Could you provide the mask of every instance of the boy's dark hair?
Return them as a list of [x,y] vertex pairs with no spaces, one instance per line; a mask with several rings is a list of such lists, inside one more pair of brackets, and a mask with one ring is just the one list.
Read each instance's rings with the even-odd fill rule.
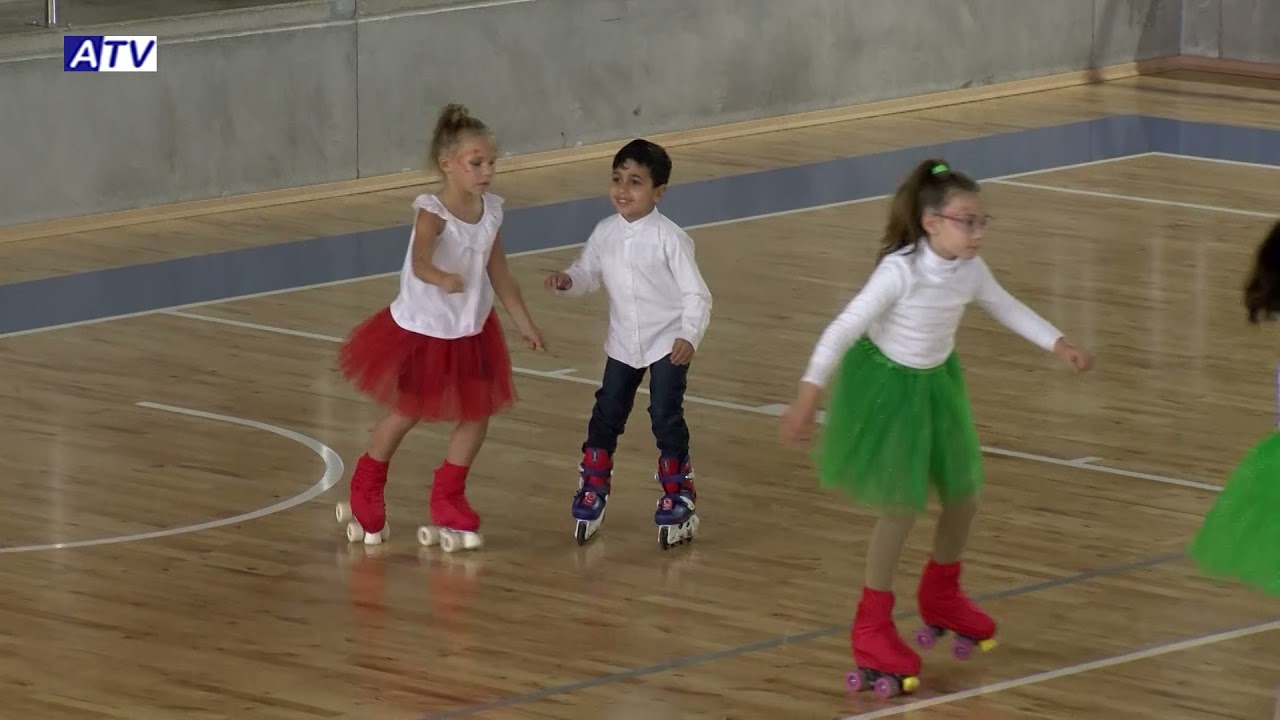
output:
[[635,139],[623,146],[616,154],[613,160],[612,169],[616,170],[629,160],[640,166],[647,168],[651,175],[655,188],[664,186],[670,181],[672,162],[666,150],[655,143],[642,139]]
[[1280,312],[1280,221],[1277,221],[1256,251],[1255,259],[1244,292],[1244,304],[1248,312],[1249,323],[1255,324],[1272,319]]
[[940,211],[955,192],[979,193],[979,184],[963,173],[951,169],[944,159],[931,158],[920,162],[901,182],[892,200],[889,215],[882,240],[882,247],[879,258],[883,258],[901,249],[914,245],[924,234],[921,218],[926,211]]

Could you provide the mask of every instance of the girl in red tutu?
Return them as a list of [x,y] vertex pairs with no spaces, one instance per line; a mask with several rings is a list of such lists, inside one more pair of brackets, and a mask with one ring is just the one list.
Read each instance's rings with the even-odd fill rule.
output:
[[456,422],[443,463],[435,470],[430,500],[431,525],[420,528],[419,539],[425,546],[439,542],[445,550],[480,547],[479,518],[465,497],[466,476],[485,438],[490,417],[514,405],[516,396],[504,333],[493,306],[497,296],[532,349],[541,350],[544,343],[528,312],[501,247],[499,231],[503,218],[503,199],[486,191],[493,177],[497,151],[490,129],[461,105],[450,104],[441,111],[431,141],[430,160],[445,177],[439,194],[418,196],[413,203],[417,215],[400,277],[400,292],[393,302],[356,327],[340,349],[340,367],[347,380],[388,410],[373,430],[365,453],[358,460],[350,483],[350,502],[338,504],[338,521],[346,522],[349,541],[379,544],[388,534],[384,493],[390,459],[407,433],[420,421]]

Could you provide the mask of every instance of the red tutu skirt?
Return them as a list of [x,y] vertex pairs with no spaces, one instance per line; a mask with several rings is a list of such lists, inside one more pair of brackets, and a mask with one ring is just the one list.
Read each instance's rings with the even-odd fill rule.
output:
[[514,405],[516,397],[510,359],[502,328],[495,311],[491,311],[480,333],[469,337],[444,339],[424,335],[404,329],[395,322],[389,308],[383,308],[353,330],[340,349],[339,364],[343,375],[356,387],[380,404],[402,415],[425,421],[467,421],[484,419]]

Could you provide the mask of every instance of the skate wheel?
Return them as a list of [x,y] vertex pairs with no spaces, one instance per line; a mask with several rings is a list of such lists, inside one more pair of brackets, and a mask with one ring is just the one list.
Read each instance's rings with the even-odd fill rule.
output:
[[670,542],[670,526],[663,526],[659,528],[659,540],[660,548],[665,551],[671,547],[673,543]]
[[897,679],[889,676],[880,676],[874,683],[874,691],[877,696],[883,699],[889,699],[901,694],[902,689],[901,685]]
[[921,649],[928,650],[934,647],[938,638],[937,632],[928,627],[923,627],[916,631],[914,637],[916,643]]
[[846,673],[845,684],[849,691],[856,693],[869,689],[869,685],[865,672],[859,668]]
[[335,513],[337,522],[340,524],[350,521],[353,517],[349,504],[345,502],[339,502],[336,506]]
[[352,520],[346,525],[346,535],[349,542],[354,543],[360,542],[364,539],[365,535],[363,528],[356,521]]
[[577,520],[575,527],[575,541],[579,546],[584,545],[589,536],[588,535],[589,522],[582,520]]
[[429,526],[421,526],[418,531],[418,538],[419,542],[422,546],[429,547],[438,544],[440,539],[440,535],[436,528]]
[[987,652],[994,648],[997,644],[994,639],[989,639],[979,642],[975,642],[969,638],[961,637],[956,639],[952,649],[953,656],[960,660],[969,660],[975,652]]
[[437,530],[441,549],[447,553],[451,553],[459,551],[477,549],[483,546],[483,538],[476,532],[463,532],[442,528]]
[[919,678],[914,676],[911,676],[904,678],[901,684],[902,691],[905,693],[913,693],[919,688],[920,684]]

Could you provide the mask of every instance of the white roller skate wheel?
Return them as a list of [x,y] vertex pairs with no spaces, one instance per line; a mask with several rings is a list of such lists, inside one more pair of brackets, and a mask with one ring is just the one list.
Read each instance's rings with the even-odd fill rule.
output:
[[418,539],[421,546],[430,547],[437,544],[440,540],[438,531],[433,526],[421,526],[418,531]]
[[483,537],[478,533],[463,533],[462,538],[464,548],[469,549],[478,549],[483,547]]
[[345,523],[352,519],[353,515],[350,508],[349,503],[344,502],[337,503],[335,512],[337,521],[340,524]]
[[457,536],[453,532],[441,530],[439,540],[441,549],[447,553],[451,553],[461,549],[463,544]]
[[359,523],[353,520],[347,524],[346,529],[347,538],[349,542],[354,543],[362,541],[365,536],[364,530]]

